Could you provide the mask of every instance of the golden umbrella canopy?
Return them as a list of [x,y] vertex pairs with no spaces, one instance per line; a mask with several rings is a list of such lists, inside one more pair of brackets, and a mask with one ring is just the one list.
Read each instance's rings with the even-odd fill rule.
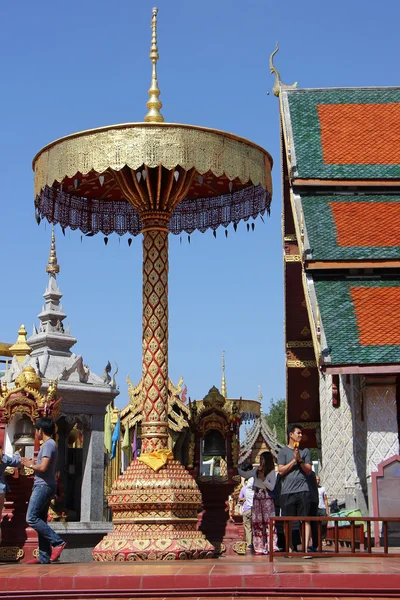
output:
[[[214,230],[220,225],[237,224],[241,219],[255,218],[269,208],[271,197],[271,177],[272,159],[264,149],[240,137],[213,129],[163,122],[156,69],[158,58],[156,27],[157,9],[153,9],[151,51],[152,79],[147,106],[149,110],[142,123],[121,124],[77,133],[64,137],[44,147],[34,158],[36,218],[46,217],[53,224],[80,230],[87,235],[118,233],[143,234],[142,400],[143,406],[142,433],[142,454],[162,453],[167,461],[168,419],[168,233]],[[192,558],[209,556],[212,548],[201,533],[195,531],[199,493],[195,483],[179,463],[164,466],[162,476],[149,477],[143,466],[135,460],[115,484],[115,495],[111,494],[109,504],[113,508],[115,531],[95,548],[93,555],[96,560],[114,560]],[[150,491],[145,500],[139,492],[130,496],[131,481],[139,478]],[[157,519],[145,503],[157,497]],[[169,532],[167,539],[157,526],[161,517]],[[182,489],[181,500],[176,500],[175,487]],[[128,536],[124,523],[135,523]],[[145,533],[141,528],[143,520],[151,524]],[[126,543],[121,552],[121,535]]]
[[159,211],[165,213],[169,230],[173,233],[202,231],[257,216],[269,208],[272,188],[271,183],[272,158],[260,147],[242,138],[216,130],[180,124],[150,122],[115,125],[69,135],[46,146],[35,157],[33,163],[35,174],[35,207],[38,215],[64,227],[79,228],[84,234],[101,232],[106,235],[114,231],[121,235],[128,232],[136,236],[143,228],[142,213],[149,211]]
[[89,130],[67,136],[44,147],[33,159],[35,178],[34,188],[36,215],[38,220],[43,216],[53,223],[58,223],[63,227],[79,228],[84,234],[101,232],[106,235],[112,232],[138,234],[151,213],[157,212],[170,231],[176,234],[185,231],[189,233],[197,229],[203,232],[208,228],[216,229],[220,225],[236,224],[242,219],[255,218],[269,208],[272,190],[271,179],[272,158],[264,149],[240,137],[216,130],[188,125],[165,123],[161,111],[156,66],[159,57],[158,53],[156,27],[157,9],[153,9],[151,51],[152,79],[147,106],[149,110],[142,123],[130,123]]

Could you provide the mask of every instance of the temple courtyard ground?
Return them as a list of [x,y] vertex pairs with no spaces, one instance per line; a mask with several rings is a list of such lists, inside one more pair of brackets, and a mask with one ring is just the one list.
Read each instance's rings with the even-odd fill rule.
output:
[[270,564],[266,556],[227,557],[214,560],[132,563],[57,563],[50,565],[0,564],[0,600],[51,599],[63,600],[76,599],[104,600],[125,599],[162,599],[199,600],[251,598],[282,600],[286,598],[336,598],[342,600],[350,600],[354,598],[400,598],[400,558],[372,556],[368,557],[321,557],[305,560],[300,557],[292,558],[278,557]]

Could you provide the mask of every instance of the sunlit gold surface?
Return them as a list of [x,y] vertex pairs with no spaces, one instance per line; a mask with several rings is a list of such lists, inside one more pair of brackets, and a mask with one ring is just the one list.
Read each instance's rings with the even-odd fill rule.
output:
[[[165,123],[130,123],[86,131],[62,138],[43,148],[33,160],[34,176],[34,193],[36,197],[45,186],[52,186],[55,182],[62,183],[64,179],[72,179],[89,173],[100,174],[110,171],[120,171],[125,165],[133,170],[141,169],[145,165],[151,169],[161,165],[170,171],[178,166],[186,170],[195,169],[200,176],[209,172],[218,178],[224,176],[230,181],[237,180],[243,184],[261,185],[270,192],[272,191],[271,177],[272,159],[264,149],[244,139],[216,130],[184,125]],[[111,176],[110,181],[106,178],[102,186],[102,198],[107,199],[108,186],[117,185]],[[202,189],[198,190],[197,197],[201,197]],[[79,185],[74,193],[80,194]],[[213,194],[218,195],[218,187]]]
[[150,53],[150,58],[152,62],[152,79],[151,86],[149,90],[149,99],[146,106],[149,110],[143,120],[147,122],[163,122],[164,118],[160,111],[162,104],[159,99],[160,91],[158,85],[156,65],[159,58],[157,42],[157,17],[158,9],[153,7],[152,12],[152,41]]
[[55,238],[54,228],[52,229],[51,240],[51,246],[50,253],[47,266],[46,267],[46,272],[55,276],[59,273],[60,269],[59,265],[58,264],[56,253]]
[[27,343],[27,332],[23,323],[18,331],[18,337],[16,343],[10,346],[8,350],[12,356],[16,356],[19,363],[21,363],[25,360],[26,356],[30,355],[32,351],[30,347]]

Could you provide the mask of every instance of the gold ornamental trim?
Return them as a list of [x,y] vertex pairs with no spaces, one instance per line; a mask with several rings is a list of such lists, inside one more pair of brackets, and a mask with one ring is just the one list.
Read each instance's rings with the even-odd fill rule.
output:
[[52,186],[54,181],[61,182],[65,177],[72,178],[78,173],[86,174],[92,171],[103,174],[108,168],[118,172],[126,165],[134,170],[139,169],[144,164],[151,168],[161,165],[170,170],[179,165],[186,170],[194,168],[201,175],[210,171],[217,177],[224,175],[230,180],[238,179],[244,184],[250,181],[255,185],[260,185],[272,193],[271,169],[273,161],[268,152],[261,147],[243,138],[217,130],[194,126],[169,123],[127,123],[79,132],[62,138],[51,143],[40,150],[33,160],[35,198],[46,186]]
[[308,360],[304,361],[296,360],[287,360],[286,365],[290,368],[297,368],[316,367],[318,363],[314,360]]
[[291,255],[285,254],[284,257],[285,262],[301,262],[301,256],[299,255]]
[[286,347],[289,348],[300,348],[313,347],[313,343],[310,339],[309,341],[289,341],[286,343]]
[[297,242],[297,239],[296,234],[289,234],[285,235],[283,239],[284,239],[285,242]]

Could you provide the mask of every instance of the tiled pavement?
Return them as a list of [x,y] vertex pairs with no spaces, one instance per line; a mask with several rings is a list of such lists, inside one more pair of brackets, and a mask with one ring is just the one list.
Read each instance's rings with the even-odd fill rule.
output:
[[160,600],[164,598],[185,600],[206,599],[269,598],[280,600],[284,598],[337,598],[341,600],[356,598],[400,598],[400,558],[377,557],[361,558],[327,557],[310,560],[279,558],[270,564],[264,557],[227,557],[219,560],[161,563],[63,563],[48,565],[0,564],[0,600],[7,598],[20,600],[37,598],[62,600],[83,598],[111,600],[118,598],[139,600],[143,598]]

